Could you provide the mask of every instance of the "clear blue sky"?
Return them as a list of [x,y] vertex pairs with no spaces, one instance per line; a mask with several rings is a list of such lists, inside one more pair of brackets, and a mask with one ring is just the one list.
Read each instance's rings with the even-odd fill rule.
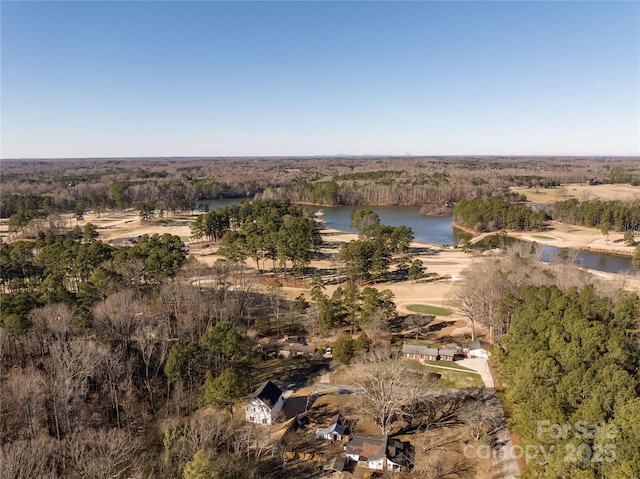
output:
[[46,157],[312,155],[367,154],[456,155],[461,154],[640,155],[640,2],[398,2],[1,2],[1,157]]

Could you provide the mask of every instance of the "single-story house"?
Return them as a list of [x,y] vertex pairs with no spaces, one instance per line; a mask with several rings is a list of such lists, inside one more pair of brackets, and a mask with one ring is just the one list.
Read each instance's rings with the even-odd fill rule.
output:
[[316,351],[314,347],[301,343],[303,342],[292,340],[282,339],[271,341],[260,346],[260,348],[266,355],[275,355],[287,358],[287,357],[306,355],[311,356],[315,355]]
[[271,381],[266,381],[261,387],[257,389],[248,405],[246,407],[246,421],[257,424],[263,424],[270,425],[276,422],[277,417],[284,404],[284,399],[282,390]]
[[402,356],[405,359],[409,359],[418,360],[419,362],[445,360],[446,361],[453,361],[455,354],[454,350],[443,348],[435,348],[422,345],[403,343]]
[[345,433],[345,428],[340,422],[339,414],[337,414],[331,418],[329,426],[326,428],[318,428],[316,432],[316,438],[320,439],[324,439],[334,441],[341,441]]
[[421,345],[403,343],[402,355],[404,359],[412,359],[417,360],[421,362],[428,361],[436,361],[438,358],[438,349]]
[[289,343],[281,346],[278,350],[278,355],[286,358],[294,356],[301,356],[303,355],[312,356],[317,352],[313,346],[304,345],[299,343]]
[[453,350],[449,349],[438,349],[438,356],[439,360],[453,362],[455,357],[455,353]]
[[113,247],[129,247],[134,246],[138,244],[138,236],[131,236],[129,237],[125,237],[115,238],[107,243]]
[[462,344],[463,352],[467,357],[486,358],[485,359],[489,358],[489,353],[483,346],[480,340],[475,340],[470,342]]
[[409,442],[403,442],[397,439],[383,436],[353,435],[345,446],[345,453],[348,460],[355,461],[360,466],[376,470],[398,470],[402,467],[409,467],[412,463],[414,453],[414,449]]

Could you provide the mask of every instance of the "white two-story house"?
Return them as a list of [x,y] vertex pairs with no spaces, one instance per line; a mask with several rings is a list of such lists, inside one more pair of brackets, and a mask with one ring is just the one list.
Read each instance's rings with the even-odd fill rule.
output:
[[276,422],[277,417],[281,410],[284,404],[284,398],[282,392],[279,387],[270,381],[266,381],[254,394],[250,402],[246,407],[246,421],[252,423],[270,425]]

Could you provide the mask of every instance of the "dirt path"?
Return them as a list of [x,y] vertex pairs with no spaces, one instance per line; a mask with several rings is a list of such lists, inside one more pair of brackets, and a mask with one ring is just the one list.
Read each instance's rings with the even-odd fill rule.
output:
[[496,435],[499,463],[502,473],[499,477],[503,479],[516,479],[520,474],[520,467],[518,461],[519,451],[514,445],[512,440],[511,433],[507,425],[502,405],[496,394],[495,386],[492,374],[487,360],[479,358],[469,358],[456,362],[479,373],[483,380],[485,387],[483,395],[483,399],[488,406],[496,413],[500,426]]

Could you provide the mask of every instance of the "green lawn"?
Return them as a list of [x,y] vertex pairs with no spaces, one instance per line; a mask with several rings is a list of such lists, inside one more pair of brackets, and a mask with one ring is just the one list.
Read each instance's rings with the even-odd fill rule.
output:
[[[482,388],[483,384],[481,376],[477,373],[456,364],[443,361],[433,362],[429,362],[422,364],[417,361],[406,361],[407,368],[411,370],[424,372],[426,371],[436,373],[441,376],[437,384],[438,387],[455,389]],[[452,369],[459,369],[459,371],[450,370]],[[433,367],[436,365],[441,367]],[[451,368],[451,369],[442,369],[444,368]]]
[[420,304],[411,304],[405,307],[412,312],[414,312],[428,315],[443,316],[450,316],[452,313],[452,311],[448,309],[434,306],[430,305]]
[[436,361],[425,361],[425,365],[429,365],[440,366],[446,367],[454,369],[458,369],[462,371],[474,373],[475,374],[476,372],[468,368],[461,365],[454,363],[456,362]]
[[459,372],[437,368],[428,368],[433,372],[441,375],[438,385],[444,388],[459,389],[477,389],[482,388],[484,384],[480,375],[476,373]]
[[533,238],[541,240],[550,241],[556,240],[556,238],[548,236],[542,235],[532,235]]

